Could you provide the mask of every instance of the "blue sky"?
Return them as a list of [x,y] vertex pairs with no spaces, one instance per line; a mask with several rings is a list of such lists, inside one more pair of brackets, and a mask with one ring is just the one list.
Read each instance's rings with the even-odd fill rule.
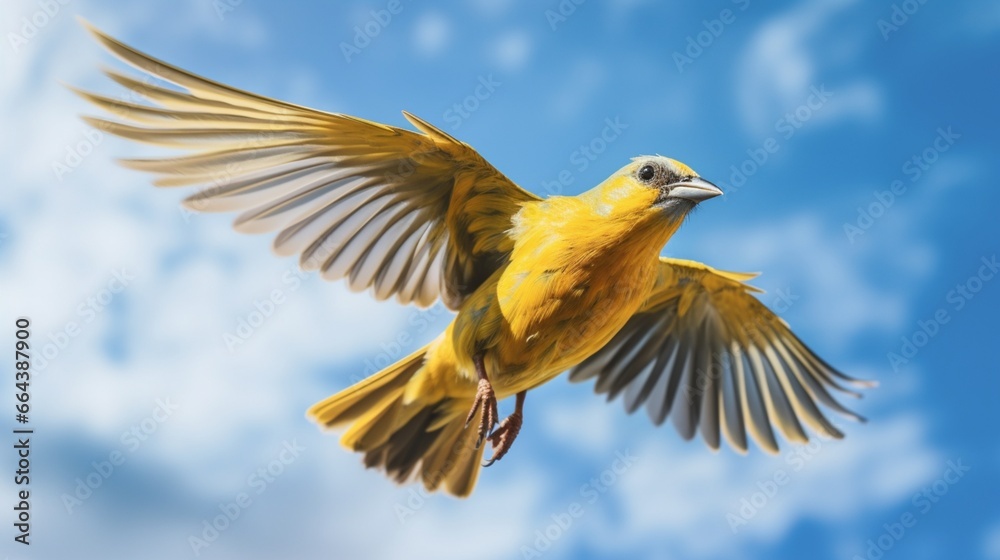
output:
[[[44,354],[35,358],[32,547],[15,544],[9,523],[3,553],[10,558],[293,558],[319,554],[333,558],[715,558],[1000,558],[1000,470],[995,353],[1000,286],[992,282],[998,245],[996,173],[1000,10],[995,3],[837,0],[810,2],[522,2],[487,0],[449,4],[200,0],[130,4],[16,0],[0,7],[4,188],[0,190],[0,308],[9,342],[15,316],[32,317],[32,338]],[[121,96],[98,68],[119,65],[90,41],[74,15],[155,56],[217,80],[287,101],[403,126],[405,108],[471,144],[517,183],[540,194],[576,194],[596,184],[638,154],[660,153],[683,161],[728,192],[700,207],[665,251],[727,269],[759,271],[763,296],[816,351],[846,372],[881,383],[851,406],[870,420],[864,425],[837,420],[847,437],[769,456],[756,449],[746,456],[682,441],[669,426],[658,428],[562,378],[530,393],[524,428],[512,453],[485,472],[472,499],[461,501],[392,485],[304,418],[306,407],[436,336],[451,317],[445,310],[400,307],[297,272],[293,260],[271,257],[268,238],[235,235],[226,216],[180,212],[181,190],[152,189],[148,177],[115,166],[115,157],[163,153],[102,135],[76,117],[91,111],[59,82]],[[228,511],[240,514],[214,536],[204,525]],[[13,501],[13,480],[4,476],[3,494]],[[258,309],[267,318],[240,332]]]

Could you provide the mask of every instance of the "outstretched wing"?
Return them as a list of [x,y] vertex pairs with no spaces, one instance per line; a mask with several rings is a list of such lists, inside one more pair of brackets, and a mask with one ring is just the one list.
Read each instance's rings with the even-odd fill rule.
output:
[[107,69],[106,75],[154,105],[78,91],[80,95],[116,116],[116,121],[85,117],[95,127],[132,140],[186,150],[186,154],[172,158],[123,160],[124,166],[160,174],[154,184],[164,187],[197,185],[204,189],[183,201],[190,210],[213,212],[239,211],[233,227],[243,233],[278,232],[272,248],[280,256],[299,254],[303,270],[318,270],[327,280],[345,279],[353,290],[371,289],[378,300],[395,295],[400,302],[429,306],[439,297],[453,310],[501,264],[511,250],[510,219],[526,201],[539,200],[510,181],[470,147],[413,115],[404,113],[419,133],[344,115],[318,111],[249,93],[200,77],[160,61],[91,28],[91,32],[110,52],[147,74],[174,84],[180,89],[164,87]]
[[681,436],[690,440],[698,430],[711,448],[719,449],[721,432],[733,447],[745,453],[747,446],[747,430],[761,447],[773,453],[779,449],[771,425],[775,424],[789,441],[808,442],[802,421],[821,434],[840,439],[842,433],[825,417],[818,403],[857,420],[863,420],[831,398],[829,387],[860,397],[842,386],[840,381],[860,386],[872,385],[843,375],[819,358],[793,334],[786,323],[751,294],[760,291],[743,283],[757,275],[725,272],[691,261],[661,258],[659,276],[652,296],[607,345],[571,371],[570,378],[575,382],[597,377],[595,392],[608,394],[608,401],[623,393],[627,412],[632,413],[644,403],[652,421],[660,425],[669,415]]

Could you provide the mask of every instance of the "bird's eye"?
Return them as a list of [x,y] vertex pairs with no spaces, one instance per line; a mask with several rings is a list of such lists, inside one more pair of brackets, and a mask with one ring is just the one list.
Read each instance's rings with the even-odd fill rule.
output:
[[644,165],[638,172],[638,177],[641,181],[645,182],[649,182],[654,178],[655,174],[655,169],[650,165]]

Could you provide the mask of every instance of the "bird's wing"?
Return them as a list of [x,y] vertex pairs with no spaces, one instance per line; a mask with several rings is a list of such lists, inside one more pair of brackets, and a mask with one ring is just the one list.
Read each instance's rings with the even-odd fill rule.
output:
[[[154,184],[165,187],[197,185],[204,189],[183,201],[190,210],[212,212],[239,211],[234,228],[245,233],[278,232],[272,247],[279,256],[298,254],[303,270],[318,270],[326,280],[346,279],[352,290],[371,289],[378,300],[395,295],[400,302],[428,306],[439,297],[453,310],[501,264],[513,246],[507,234],[511,218],[525,202],[539,199],[515,185],[468,146],[413,115],[405,115],[420,133],[340,114],[327,113],[263,97],[202,78],[150,57],[91,27],[93,34],[110,52],[148,75],[144,81],[107,69],[107,75],[153,105],[81,92],[83,97],[115,115],[116,120],[85,118],[102,130],[140,142],[186,150],[186,154],[174,158],[122,160],[125,166],[161,175]],[[156,85],[149,76],[175,84],[178,89]]]
[[778,447],[771,424],[776,425],[790,442],[808,442],[803,422],[819,433],[839,439],[843,434],[823,415],[818,403],[855,419],[862,420],[831,397],[830,387],[853,395],[840,382],[861,386],[871,386],[836,371],[811,351],[791,331],[786,322],[766,308],[752,293],[760,291],[743,283],[757,275],[719,271],[697,262],[662,258],[656,285],[651,297],[608,344],[571,371],[570,378],[575,382],[597,377],[595,392],[608,394],[608,401],[623,393],[626,410],[631,413],[644,403],[651,419],[659,425],[670,415],[680,435],[690,440],[698,430],[712,449],[720,447],[720,430],[733,447],[742,452],[747,450],[747,430],[763,449],[777,453]]

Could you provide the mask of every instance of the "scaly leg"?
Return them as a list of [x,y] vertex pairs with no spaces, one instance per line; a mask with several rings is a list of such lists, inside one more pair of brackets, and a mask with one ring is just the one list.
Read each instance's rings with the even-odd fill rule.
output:
[[503,457],[510,449],[519,432],[523,422],[523,406],[526,395],[526,391],[520,391],[516,396],[515,412],[504,419],[500,425],[489,437],[491,443],[494,451],[493,457],[486,463],[482,466],[488,467]]
[[488,378],[483,360],[483,354],[479,353],[472,357],[479,380],[476,397],[472,407],[466,418],[465,426],[468,427],[481,405],[482,411],[476,444],[477,450],[490,431],[497,423],[499,418],[497,400],[491,384]]

